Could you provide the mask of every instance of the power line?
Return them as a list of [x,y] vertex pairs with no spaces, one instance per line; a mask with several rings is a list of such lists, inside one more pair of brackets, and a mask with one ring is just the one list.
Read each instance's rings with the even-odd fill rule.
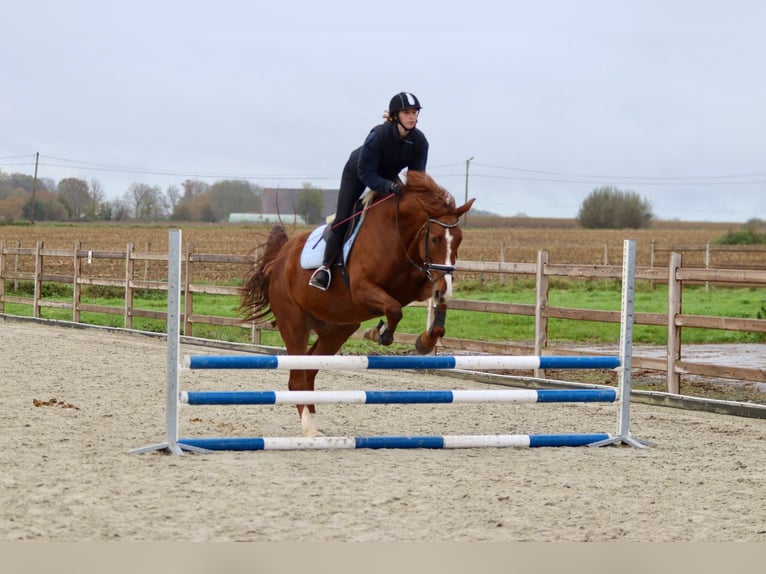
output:
[[[631,184],[645,186],[687,187],[693,186],[736,185],[766,185],[766,173],[732,174],[727,175],[671,176],[655,176],[582,174],[496,165],[472,161],[471,178],[481,178],[546,183],[594,185],[615,184]],[[116,173],[167,176],[194,179],[208,179],[271,180],[293,180],[297,181],[316,180],[338,180],[338,175],[322,175],[254,174],[243,174],[204,172],[193,172],[119,165],[102,163],[41,154],[40,166],[69,169]],[[434,166],[428,171],[439,177],[464,177],[465,173],[436,173],[441,169],[462,166],[464,162],[451,162]],[[27,159],[30,161],[5,163],[5,166],[34,165],[34,154],[19,155],[0,157],[2,161],[8,160]],[[518,175],[506,175],[489,173],[476,167],[498,170],[518,172]],[[751,181],[741,181],[746,178],[764,178]],[[535,174],[553,177],[530,177]]]
[[[610,180],[610,183],[624,183],[645,186],[665,186],[669,187],[680,186],[709,186],[732,185],[762,185],[766,184],[766,180],[742,181],[680,181],[652,180],[627,182],[617,178]],[[548,178],[536,178],[517,176],[505,176],[471,172],[471,177],[481,177],[495,179],[505,179],[521,181],[594,185],[604,185],[605,181],[560,179]],[[762,177],[766,177],[765,173]]]
[[338,176],[319,176],[274,174],[276,175],[253,174],[211,173],[193,173],[169,170],[112,165],[50,156],[40,156],[55,162],[67,162],[63,164],[44,161],[39,164],[43,166],[106,172],[149,175],[158,175],[191,178],[209,179],[276,180],[338,179]]
[[22,155],[8,156],[0,157],[0,161],[2,161],[10,159],[19,159],[26,158],[33,162],[34,158],[34,154],[24,154]]
[[688,180],[692,179],[696,180],[719,179],[736,179],[758,177],[762,178],[766,177],[766,173],[732,174],[725,175],[669,176],[655,176],[615,175],[581,174],[562,172],[529,169],[507,166],[501,166],[474,162],[474,165],[488,168],[539,174],[544,175],[551,175],[568,177],[610,179],[629,180],[668,180],[672,181],[677,180]]

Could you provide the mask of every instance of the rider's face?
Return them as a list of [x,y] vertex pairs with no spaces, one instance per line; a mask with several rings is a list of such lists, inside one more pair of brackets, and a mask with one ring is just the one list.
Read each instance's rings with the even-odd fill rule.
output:
[[416,126],[419,114],[419,110],[413,109],[407,109],[399,112],[399,121],[402,125],[402,126],[408,130],[412,130]]

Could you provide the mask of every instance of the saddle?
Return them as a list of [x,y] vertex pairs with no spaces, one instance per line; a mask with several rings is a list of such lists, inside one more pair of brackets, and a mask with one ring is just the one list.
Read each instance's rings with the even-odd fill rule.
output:
[[[322,263],[325,246],[325,237],[335,219],[335,214],[331,214],[326,219],[326,223],[313,230],[309,236],[302,250],[300,260],[301,267],[308,270],[318,268]],[[365,217],[366,212],[375,194],[372,190],[368,190],[356,203],[354,209],[354,217],[350,222],[343,242],[342,255],[336,263],[342,267],[342,272],[345,278],[345,268],[352,246]]]

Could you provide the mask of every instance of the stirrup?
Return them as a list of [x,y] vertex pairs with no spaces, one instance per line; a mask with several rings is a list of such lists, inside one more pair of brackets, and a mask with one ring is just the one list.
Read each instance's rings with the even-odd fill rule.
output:
[[325,292],[330,286],[332,277],[331,272],[325,265],[322,265],[314,271],[309,281],[309,285]]

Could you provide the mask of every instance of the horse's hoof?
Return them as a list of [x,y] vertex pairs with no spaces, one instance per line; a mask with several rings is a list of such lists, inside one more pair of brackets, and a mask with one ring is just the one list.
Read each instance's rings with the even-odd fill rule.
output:
[[424,339],[422,334],[417,337],[415,344],[415,348],[418,353],[422,355],[427,355],[431,353],[435,348],[435,344],[430,346],[425,343]]
[[375,328],[369,328],[364,331],[363,336],[364,338],[378,343],[385,346],[391,345],[394,339],[394,335],[392,331],[389,330],[382,320]]

